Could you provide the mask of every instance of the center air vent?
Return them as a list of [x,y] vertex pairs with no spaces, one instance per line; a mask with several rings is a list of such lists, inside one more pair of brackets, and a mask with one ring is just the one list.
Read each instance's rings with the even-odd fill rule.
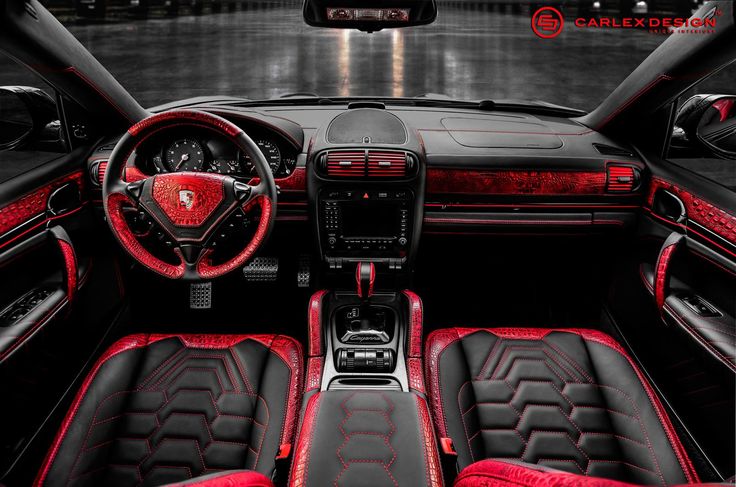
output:
[[379,150],[361,150],[337,150],[329,151],[319,157],[319,162],[318,166],[321,172],[329,177],[340,178],[402,178],[410,175],[416,166],[416,157],[410,153],[403,151]]

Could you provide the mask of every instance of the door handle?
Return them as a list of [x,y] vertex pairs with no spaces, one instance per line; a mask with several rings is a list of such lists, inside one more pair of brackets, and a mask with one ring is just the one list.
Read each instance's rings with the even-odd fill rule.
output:
[[685,205],[680,198],[670,191],[663,189],[659,189],[655,194],[652,203],[652,212],[657,215],[667,220],[680,224],[684,223],[687,218],[687,213]]
[[667,238],[661,248],[655,266],[653,287],[655,300],[659,312],[662,313],[669,286],[670,270],[673,257],[678,249],[685,241],[685,235],[673,231]]
[[78,264],[75,250],[70,237],[64,228],[57,225],[48,229],[48,234],[51,239],[55,241],[61,255],[63,264],[63,273],[66,286],[67,301],[71,304],[76,295],[78,287]]

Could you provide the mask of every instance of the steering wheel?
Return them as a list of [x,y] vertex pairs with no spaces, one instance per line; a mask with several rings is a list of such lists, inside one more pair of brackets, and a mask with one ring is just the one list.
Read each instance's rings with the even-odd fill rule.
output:
[[[103,204],[107,219],[113,233],[124,249],[143,266],[167,278],[194,281],[214,279],[243,266],[266,240],[275,220],[277,189],[268,162],[254,141],[237,126],[225,119],[206,112],[191,110],[176,110],[152,115],[132,126],[117,143],[109,159],[102,186]],[[259,178],[258,185],[250,185],[229,176],[211,173],[191,172],[164,173],[127,182],[124,175],[127,161],[139,145],[152,135],[168,128],[183,126],[203,128],[216,132],[231,141],[251,159]],[[220,225],[238,212],[246,213],[260,207],[260,218],[253,237],[229,260],[215,264],[212,259],[214,248],[210,238]],[[179,262],[174,265],[152,254],[136,236],[124,216],[125,206],[144,210],[168,235],[174,245],[173,251]]]

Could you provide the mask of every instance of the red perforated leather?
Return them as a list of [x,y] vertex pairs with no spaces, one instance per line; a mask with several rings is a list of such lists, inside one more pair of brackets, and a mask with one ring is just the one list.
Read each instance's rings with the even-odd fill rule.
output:
[[308,359],[306,383],[305,384],[305,391],[312,391],[320,388],[324,362],[324,358],[320,356],[315,356]]
[[220,264],[212,264],[210,257],[212,250],[206,251],[197,265],[197,272],[202,279],[211,279],[223,275],[243,266],[253,255],[263,242],[268,232],[273,203],[269,198],[263,195],[259,195],[248,203],[244,208],[246,212],[256,205],[260,206],[261,210],[261,214],[259,223],[255,233],[250,242],[240,253],[227,262]]
[[152,196],[156,203],[174,225],[180,227],[200,227],[213,213],[218,206],[223,202],[225,195],[224,184],[225,180],[221,175],[204,173],[169,173],[155,176],[153,181]]
[[532,195],[577,194],[604,194],[605,190],[607,177],[605,171],[596,172],[586,171],[499,171],[466,170],[444,169],[428,169],[427,174],[427,194],[528,194]]

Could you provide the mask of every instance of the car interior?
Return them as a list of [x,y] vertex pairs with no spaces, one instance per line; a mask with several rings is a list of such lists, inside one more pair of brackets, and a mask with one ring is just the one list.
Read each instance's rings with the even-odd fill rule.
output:
[[[736,94],[692,92],[701,80],[717,75],[736,76],[736,31],[733,1],[707,2],[694,16],[719,15],[714,34],[670,36],[594,110],[587,112],[543,102],[461,101],[440,97],[400,98],[299,96],[256,101],[220,96],[196,97],[145,109],[37,0],[2,0],[0,51],[38,74],[55,89],[56,98],[29,87],[0,87],[0,104],[19,102],[31,114],[29,123],[2,120],[2,149],[21,170],[0,169],[0,484],[6,486],[182,485],[221,486],[597,486],[733,484],[736,453],[736,103]],[[386,27],[373,17],[358,21],[359,13],[332,12],[342,4],[307,1],[303,13],[308,24],[373,31]],[[414,2],[427,8],[421,15],[384,21],[421,25],[435,19],[434,2]],[[699,172],[709,164],[725,175],[715,181]],[[37,153],[55,153],[52,161],[33,165]]]

